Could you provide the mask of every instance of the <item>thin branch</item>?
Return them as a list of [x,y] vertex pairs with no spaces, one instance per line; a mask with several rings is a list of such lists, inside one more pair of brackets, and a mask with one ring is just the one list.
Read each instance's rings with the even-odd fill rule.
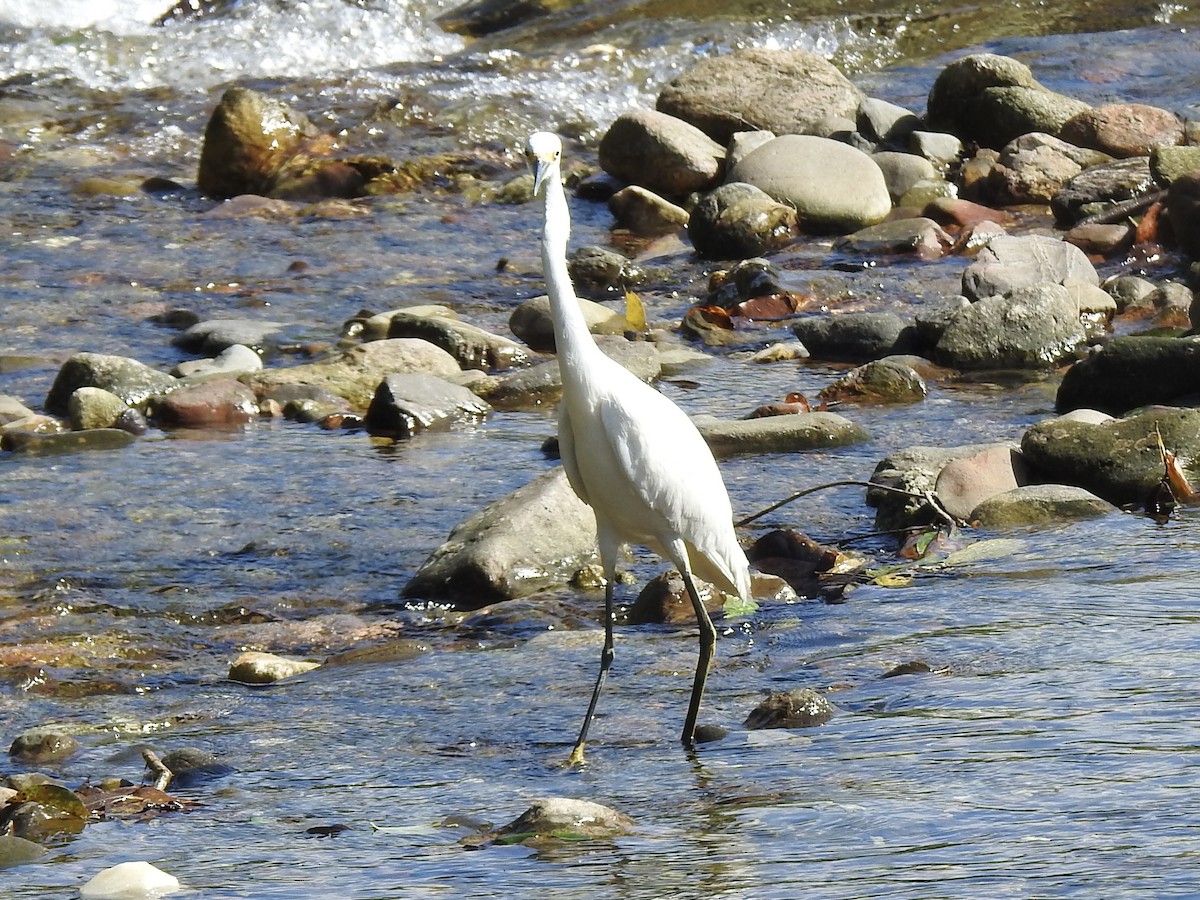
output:
[[142,755],[147,767],[157,775],[153,787],[160,791],[165,791],[175,774],[164,764],[155,752],[149,749],[142,749]]
[[909,498],[924,501],[931,509],[936,517],[948,526],[952,532],[959,524],[937,500],[932,491],[916,492],[873,482],[857,480],[839,480],[833,482],[825,483],[800,490],[758,512],[736,521],[734,527],[742,527],[786,505],[812,493],[831,488],[849,486],[862,487],[905,495]]

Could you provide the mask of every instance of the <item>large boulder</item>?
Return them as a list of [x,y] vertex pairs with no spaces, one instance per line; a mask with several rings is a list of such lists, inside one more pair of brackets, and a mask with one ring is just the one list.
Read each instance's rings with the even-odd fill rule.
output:
[[960,310],[947,325],[936,345],[934,352],[935,359],[945,365],[966,369],[1045,368],[1056,364],[1086,342],[1087,336],[1080,321],[1078,303],[1065,287],[1055,284],[1039,284],[1016,290],[1009,294],[986,297]]

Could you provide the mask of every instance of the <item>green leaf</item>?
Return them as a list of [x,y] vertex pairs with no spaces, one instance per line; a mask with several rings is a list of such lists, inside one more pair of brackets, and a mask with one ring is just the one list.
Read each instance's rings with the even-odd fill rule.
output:
[[745,599],[732,595],[726,595],[723,605],[723,610],[726,618],[737,618],[748,617],[758,610],[758,603],[752,599]]

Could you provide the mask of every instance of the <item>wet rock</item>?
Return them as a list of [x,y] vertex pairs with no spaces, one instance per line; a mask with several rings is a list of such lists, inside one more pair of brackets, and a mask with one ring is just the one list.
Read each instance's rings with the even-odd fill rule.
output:
[[44,856],[47,852],[40,844],[14,835],[0,835],[0,870],[6,869],[35,861]]
[[391,317],[387,333],[387,338],[420,338],[445,350],[465,369],[494,370],[505,370],[524,364],[530,358],[527,349],[518,343],[468,323],[447,317],[415,315],[398,311]]
[[922,214],[944,226],[952,226],[962,229],[971,229],[983,223],[993,223],[997,233],[1003,233],[1005,228],[1013,224],[1015,220],[1011,214],[970,200],[946,197],[933,199],[922,209]]
[[841,253],[872,256],[911,253],[922,259],[935,259],[941,257],[953,245],[953,239],[933,220],[922,217],[914,217],[889,220],[861,229],[834,242],[834,250]]
[[1111,162],[1111,157],[1098,151],[1078,147],[1052,135],[1036,132],[1022,135],[1005,145],[998,160],[988,175],[988,192],[999,204],[1048,204],[1066,184],[1088,167]]
[[47,412],[60,415],[68,414],[70,394],[83,387],[99,387],[115,395],[129,406],[139,406],[155,395],[168,393],[179,385],[178,380],[129,357],[84,352],[72,356],[61,367],[43,405]]
[[927,99],[927,120],[932,127],[949,131],[961,138],[998,149],[1021,135],[1031,132],[1057,134],[1067,121],[1088,108],[1088,104],[1049,90],[1037,82],[1028,66],[1012,58],[991,54],[974,54],[954,60],[941,71],[935,80]]
[[[555,344],[552,317],[549,298],[543,295],[523,302],[513,312],[508,322],[510,330],[533,350],[541,352],[554,352]],[[622,313],[611,307],[580,297],[578,301],[589,330],[592,334],[621,335],[633,329]]]
[[284,368],[274,368],[244,376],[242,380],[261,394],[281,384],[304,384],[325,390],[343,398],[356,408],[364,409],[368,406],[380,382],[388,374],[418,372],[446,377],[452,376],[461,371],[455,359],[443,349],[421,339],[401,338],[370,342],[351,349],[326,360]]
[[1110,503],[1082,488],[1067,485],[1049,484],[1021,486],[993,496],[981,502],[967,517],[975,526],[991,529],[1001,529],[1094,518],[1114,512],[1117,508]]
[[1063,240],[1078,247],[1090,256],[1111,256],[1129,249],[1133,242],[1135,234],[1134,228],[1126,224],[1115,224],[1109,225],[1097,223],[1088,224],[1084,223],[1073,227],[1063,235]]
[[226,199],[242,194],[268,194],[283,164],[294,155],[305,141],[317,137],[320,131],[304,114],[279,101],[247,88],[235,87],[226,91],[207,124],[201,154],[197,182],[201,192],[215,199]]
[[724,167],[725,148],[687,121],[655,110],[637,109],[621,115],[614,121],[601,140],[598,148],[599,162],[604,171],[625,182],[642,186],[666,197],[680,197],[715,186]]
[[1101,424],[1053,419],[1037,423],[1024,433],[1021,443],[1022,453],[1039,474],[1041,480],[1079,486],[1117,505],[1142,503],[1162,479],[1163,467],[1157,436],[1161,434],[1163,445],[1183,458],[1195,458],[1200,452],[1200,409],[1158,409],[1127,419],[1115,419]]
[[527,835],[531,837],[550,837],[572,840],[605,838],[627,833],[633,829],[635,823],[629,817],[606,806],[586,800],[570,798],[553,797],[535,801],[521,816],[496,831],[494,837],[510,837],[516,835]]
[[961,310],[947,325],[934,349],[934,358],[942,364],[965,369],[1044,368],[1059,362],[1088,339],[1080,321],[1077,303],[1064,286],[1056,284],[1040,284],[1018,289],[1007,295],[986,297]]
[[467,388],[453,384],[435,376],[417,373],[387,375],[379,386],[364,419],[366,430],[373,435],[404,439],[411,437],[419,431],[446,426],[453,422],[486,416],[492,407]]
[[173,369],[171,374],[179,378],[197,379],[218,376],[233,376],[263,370],[263,362],[258,353],[244,344],[236,343],[225,347],[216,357],[209,359],[191,360],[182,362]]
[[1059,225],[1070,226],[1084,218],[1109,211],[1114,203],[1131,199],[1157,190],[1150,172],[1148,157],[1141,156],[1090,167],[1071,179],[1052,199],[1051,208]]
[[846,373],[822,390],[818,396],[827,403],[834,402],[910,403],[924,400],[928,390],[923,378],[901,358],[887,357],[869,362]]
[[0,450],[33,456],[47,456],[91,451],[121,449],[134,442],[134,435],[125,430],[114,428],[106,428],[66,433],[44,433],[10,430],[5,430],[0,438]]
[[495,602],[522,597],[553,585],[564,584],[579,567],[581,561],[596,553],[595,514],[573,492],[561,467],[553,468],[517,490],[496,501],[453,528],[448,538],[421,566],[403,590],[405,596],[450,602],[460,609],[476,609]]
[[1200,171],[1200,146],[1155,147],[1150,153],[1150,170],[1156,184],[1163,187],[1168,187],[1181,177],[1195,172]]
[[728,181],[751,183],[782,203],[795,207],[801,228],[806,231],[844,233],[882,221],[891,211],[891,198],[881,170],[870,156],[843,143],[809,135],[785,134],[751,152],[729,171]]
[[899,199],[898,205],[907,209],[922,209],[934,200],[943,199],[955,199],[958,194],[957,184],[938,177],[930,179],[924,179],[911,186],[907,192]]
[[166,752],[161,755],[161,762],[173,775],[171,785],[187,787],[211,779],[232,773],[233,767],[220,762],[217,756],[209,751],[198,748],[180,748]]
[[1010,236],[1003,235],[990,240],[965,271],[962,278],[963,292],[969,299],[976,300],[991,296],[1009,294],[1016,290],[1043,284],[1062,285],[1071,280],[1098,286],[1099,278],[1092,263],[1080,249],[1055,238],[1039,235]]
[[668,233],[687,226],[689,216],[687,211],[639,185],[631,185],[615,193],[608,201],[609,208],[620,226],[639,236],[650,236]]
[[235,345],[242,345],[260,353],[270,348],[271,340],[285,328],[283,323],[271,321],[238,318],[234,319],[214,319],[202,321],[187,328],[173,339],[174,345],[188,352],[206,355],[218,355]]
[[[645,584],[627,613],[626,620],[630,625],[647,624],[668,624],[675,625],[696,623],[695,612],[681,575],[674,569],[653,578]],[[710,615],[716,614],[723,608],[724,596],[707,583],[696,578],[696,588]]]
[[232,681],[247,684],[268,684],[311,671],[319,667],[319,663],[309,661],[292,659],[265,652],[249,651],[240,654],[231,664],[227,677]]
[[1124,158],[1147,155],[1155,148],[1183,143],[1184,133],[1183,124],[1175,114],[1165,109],[1136,103],[1112,103],[1085,110],[1075,115],[1064,124],[1059,133],[1063,139],[1082,147],[1092,148],[1117,158]]
[[79,741],[72,735],[51,729],[35,729],[18,735],[12,742],[9,749],[9,755],[23,764],[38,766],[62,760],[76,753],[80,747]]
[[856,119],[856,127],[861,134],[872,142],[892,146],[905,146],[909,136],[919,125],[920,120],[913,112],[906,108],[877,98],[867,97],[859,104]]
[[[472,385],[472,389],[489,401],[494,407],[510,409],[528,409],[555,402],[561,396],[562,378],[558,360],[551,360],[501,378],[477,385]],[[653,344],[642,341],[632,342],[621,338],[599,335],[596,342],[602,351],[644,381],[653,381],[661,373],[661,364],[657,349]]]
[[1090,407],[1116,416],[1131,409],[1151,404],[1180,402],[1194,398],[1200,393],[1200,339],[1145,336],[1122,336],[1115,338],[1071,367],[1064,376],[1057,393],[1056,408],[1061,412]]
[[960,520],[967,520],[974,509],[989,498],[1015,489],[1029,480],[1027,468],[1014,444],[997,444],[972,455],[949,460],[938,472],[934,490],[939,502],[951,515]]
[[1153,324],[1158,327],[1187,329],[1193,325],[1191,315],[1195,302],[1195,296],[1192,290],[1184,284],[1173,281],[1166,281],[1158,285],[1147,295],[1143,298],[1140,308],[1151,312],[1153,316]]
[[1064,286],[1075,303],[1080,315],[1086,317],[1090,320],[1101,320],[1106,324],[1111,321],[1117,310],[1117,304],[1110,294],[1101,287],[1076,281],[1068,281]]
[[106,390],[95,387],[82,387],[73,392],[68,400],[67,415],[73,430],[83,430],[99,428],[112,428],[123,413],[130,408],[121,398]]
[[829,316],[815,316],[802,318],[792,326],[793,333],[816,358],[867,361],[898,353],[903,353],[911,349],[913,334],[907,323],[896,314],[881,312],[859,312]]
[[1200,259],[1200,172],[1179,177],[1169,186],[1166,204],[1169,218],[1179,245],[1192,260]]
[[905,448],[889,454],[880,460],[869,480],[874,484],[906,492],[902,493],[878,488],[869,488],[866,493],[866,503],[876,508],[875,528],[882,531],[898,530],[931,523],[936,520],[923,495],[935,491],[937,479],[942,469],[952,460],[973,457],[991,449],[994,445],[976,444],[952,447],[937,447],[917,446]]
[[454,320],[459,318],[457,312],[448,306],[437,304],[418,304],[372,314],[365,312],[347,321],[343,327],[342,337],[350,339],[356,338],[365,341],[373,341],[387,338],[392,318],[398,314],[404,314],[421,317],[435,317]]
[[602,296],[622,295],[625,290],[638,284],[643,280],[644,274],[638,266],[620,253],[601,247],[580,247],[573,252],[568,262],[569,274],[578,292]]
[[259,417],[258,402],[254,391],[240,382],[229,378],[222,378],[182,387],[152,404],[152,416],[165,427],[201,428],[245,425]]
[[0,395],[0,426],[6,425],[12,422],[34,416],[34,411],[26,406],[16,397],[5,395]]
[[751,357],[751,361],[757,363],[774,363],[800,359],[806,359],[810,357],[810,353],[801,341],[796,340],[775,342],[757,352]]
[[282,416],[290,420],[309,423],[317,422],[330,415],[351,412],[351,406],[345,399],[316,385],[283,383],[262,391],[259,399],[260,415]]
[[891,151],[876,152],[871,156],[882,172],[888,192],[894,203],[899,201],[914,185],[923,180],[932,179],[936,176],[936,169],[925,157],[910,153]]
[[180,890],[180,884],[177,878],[144,861],[127,861],[106,869],[94,876],[80,888],[82,900],[140,900],[160,897]]
[[864,428],[835,413],[823,412],[806,413],[738,420],[720,420],[710,417],[696,417],[695,424],[716,457],[725,458],[741,455],[771,453],[788,453],[850,445],[867,440],[869,436]]
[[813,133],[827,116],[839,116],[853,120],[863,97],[860,91],[835,67],[823,57],[810,52],[760,49],[740,49],[732,53],[707,57],[676,78],[660,93],[656,105],[658,109],[691,123],[724,146],[735,132],[759,129],[784,134]]
[[819,726],[829,721],[835,713],[836,707],[822,694],[807,688],[800,688],[784,692],[773,692],[751,711],[744,723],[745,727],[752,730],[779,728],[803,728]]
[[688,222],[688,235],[696,249],[702,256],[712,259],[743,259],[786,246],[794,241],[798,233],[797,211],[792,207],[777,201],[760,188],[741,182],[731,182],[720,187],[701,198],[694,208]]

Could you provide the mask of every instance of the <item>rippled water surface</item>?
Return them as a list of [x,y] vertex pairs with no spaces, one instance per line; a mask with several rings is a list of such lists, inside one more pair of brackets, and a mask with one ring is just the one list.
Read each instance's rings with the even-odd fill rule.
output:
[[[224,433],[153,432],[122,451],[0,460],[0,741],[45,723],[79,734],[84,750],[51,772],[72,785],[109,776],[141,778],[139,747],[209,749],[235,771],[177,791],[203,806],[141,822],[104,822],[52,842],[45,860],[6,871],[0,895],[69,898],[97,870],[136,857],[176,874],[195,897],[952,897],[1195,896],[1200,890],[1197,812],[1200,521],[1190,509],[1162,525],[1128,513],[1086,523],[991,535],[997,555],[920,575],[904,588],[859,587],[842,603],[766,602],[749,622],[725,623],[701,721],[731,730],[690,757],[676,743],[695,661],[695,635],[686,629],[624,626],[585,771],[563,769],[597,666],[600,595],[566,589],[489,618],[405,607],[398,595],[409,576],[458,521],[552,465],[539,450],[555,423],[551,410],[507,413],[400,445],[278,421]],[[62,360],[80,349],[121,354],[167,369],[185,358],[153,315],[171,309],[282,321],[294,348],[329,346],[358,311],[437,301],[502,332],[513,305],[541,291],[534,213],[442,187],[283,219],[224,219],[191,190],[205,121],[227,82],[248,83],[293,102],[351,146],[400,158],[464,147],[489,154],[497,184],[522,170],[514,150],[531,126],[562,129],[574,158],[594,165],[594,138],[625,105],[651,102],[658,85],[696,57],[744,42],[825,51],[872,93],[919,109],[938,68],[953,51],[974,46],[1022,58],[1046,85],[1092,102],[1134,99],[1196,115],[1200,80],[1189,7],[1058,4],[898,12],[871,4],[801,14],[791,5],[726,23],[703,2],[678,15],[637,4],[586,4],[475,42],[442,33],[430,20],[451,3],[240,3],[230,15],[152,30],[160,4],[0,4],[0,392],[40,406]],[[919,406],[845,410],[873,439],[852,449],[723,461],[735,511],[746,515],[810,484],[867,477],[880,457],[900,447],[1012,440],[1053,409],[1056,375],[1027,380],[938,384]],[[838,303],[903,310],[955,290],[962,260],[851,271],[826,265],[827,246],[816,243],[778,257],[800,286]],[[751,366],[735,348],[660,385],[687,410],[734,417],[794,389],[815,395],[839,369],[818,363]],[[458,841],[550,794],[606,802],[636,820],[634,833],[609,841],[464,849]],[[399,638],[414,639],[393,661],[331,665],[282,685],[257,690],[224,681],[230,660],[246,647],[315,659]],[[744,535],[786,525],[830,543],[872,531],[859,489],[838,488],[776,511]],[[825,690],[839,709],[829,724],[810,730],[748,732],[739,724],[769,689]],[[674,275],[643,294],[652,321],[672,328],[707,276],[681,243],[667,241],[644,251]],[[88,177],[175,179],[179,191],[123,197],[85,189]],[[610,243],[608,210],[574,200],[575,244]],[[629,565],[639,584],[663,567],[639,551]],[[890,668],[916,660],[933,671],[884,679]],[[891,544],[870,537],[855,545],[890,561]],[[321,839],[307,829],[336,824],[350,829]],[[752,346],[787,334],[763,328]]]

